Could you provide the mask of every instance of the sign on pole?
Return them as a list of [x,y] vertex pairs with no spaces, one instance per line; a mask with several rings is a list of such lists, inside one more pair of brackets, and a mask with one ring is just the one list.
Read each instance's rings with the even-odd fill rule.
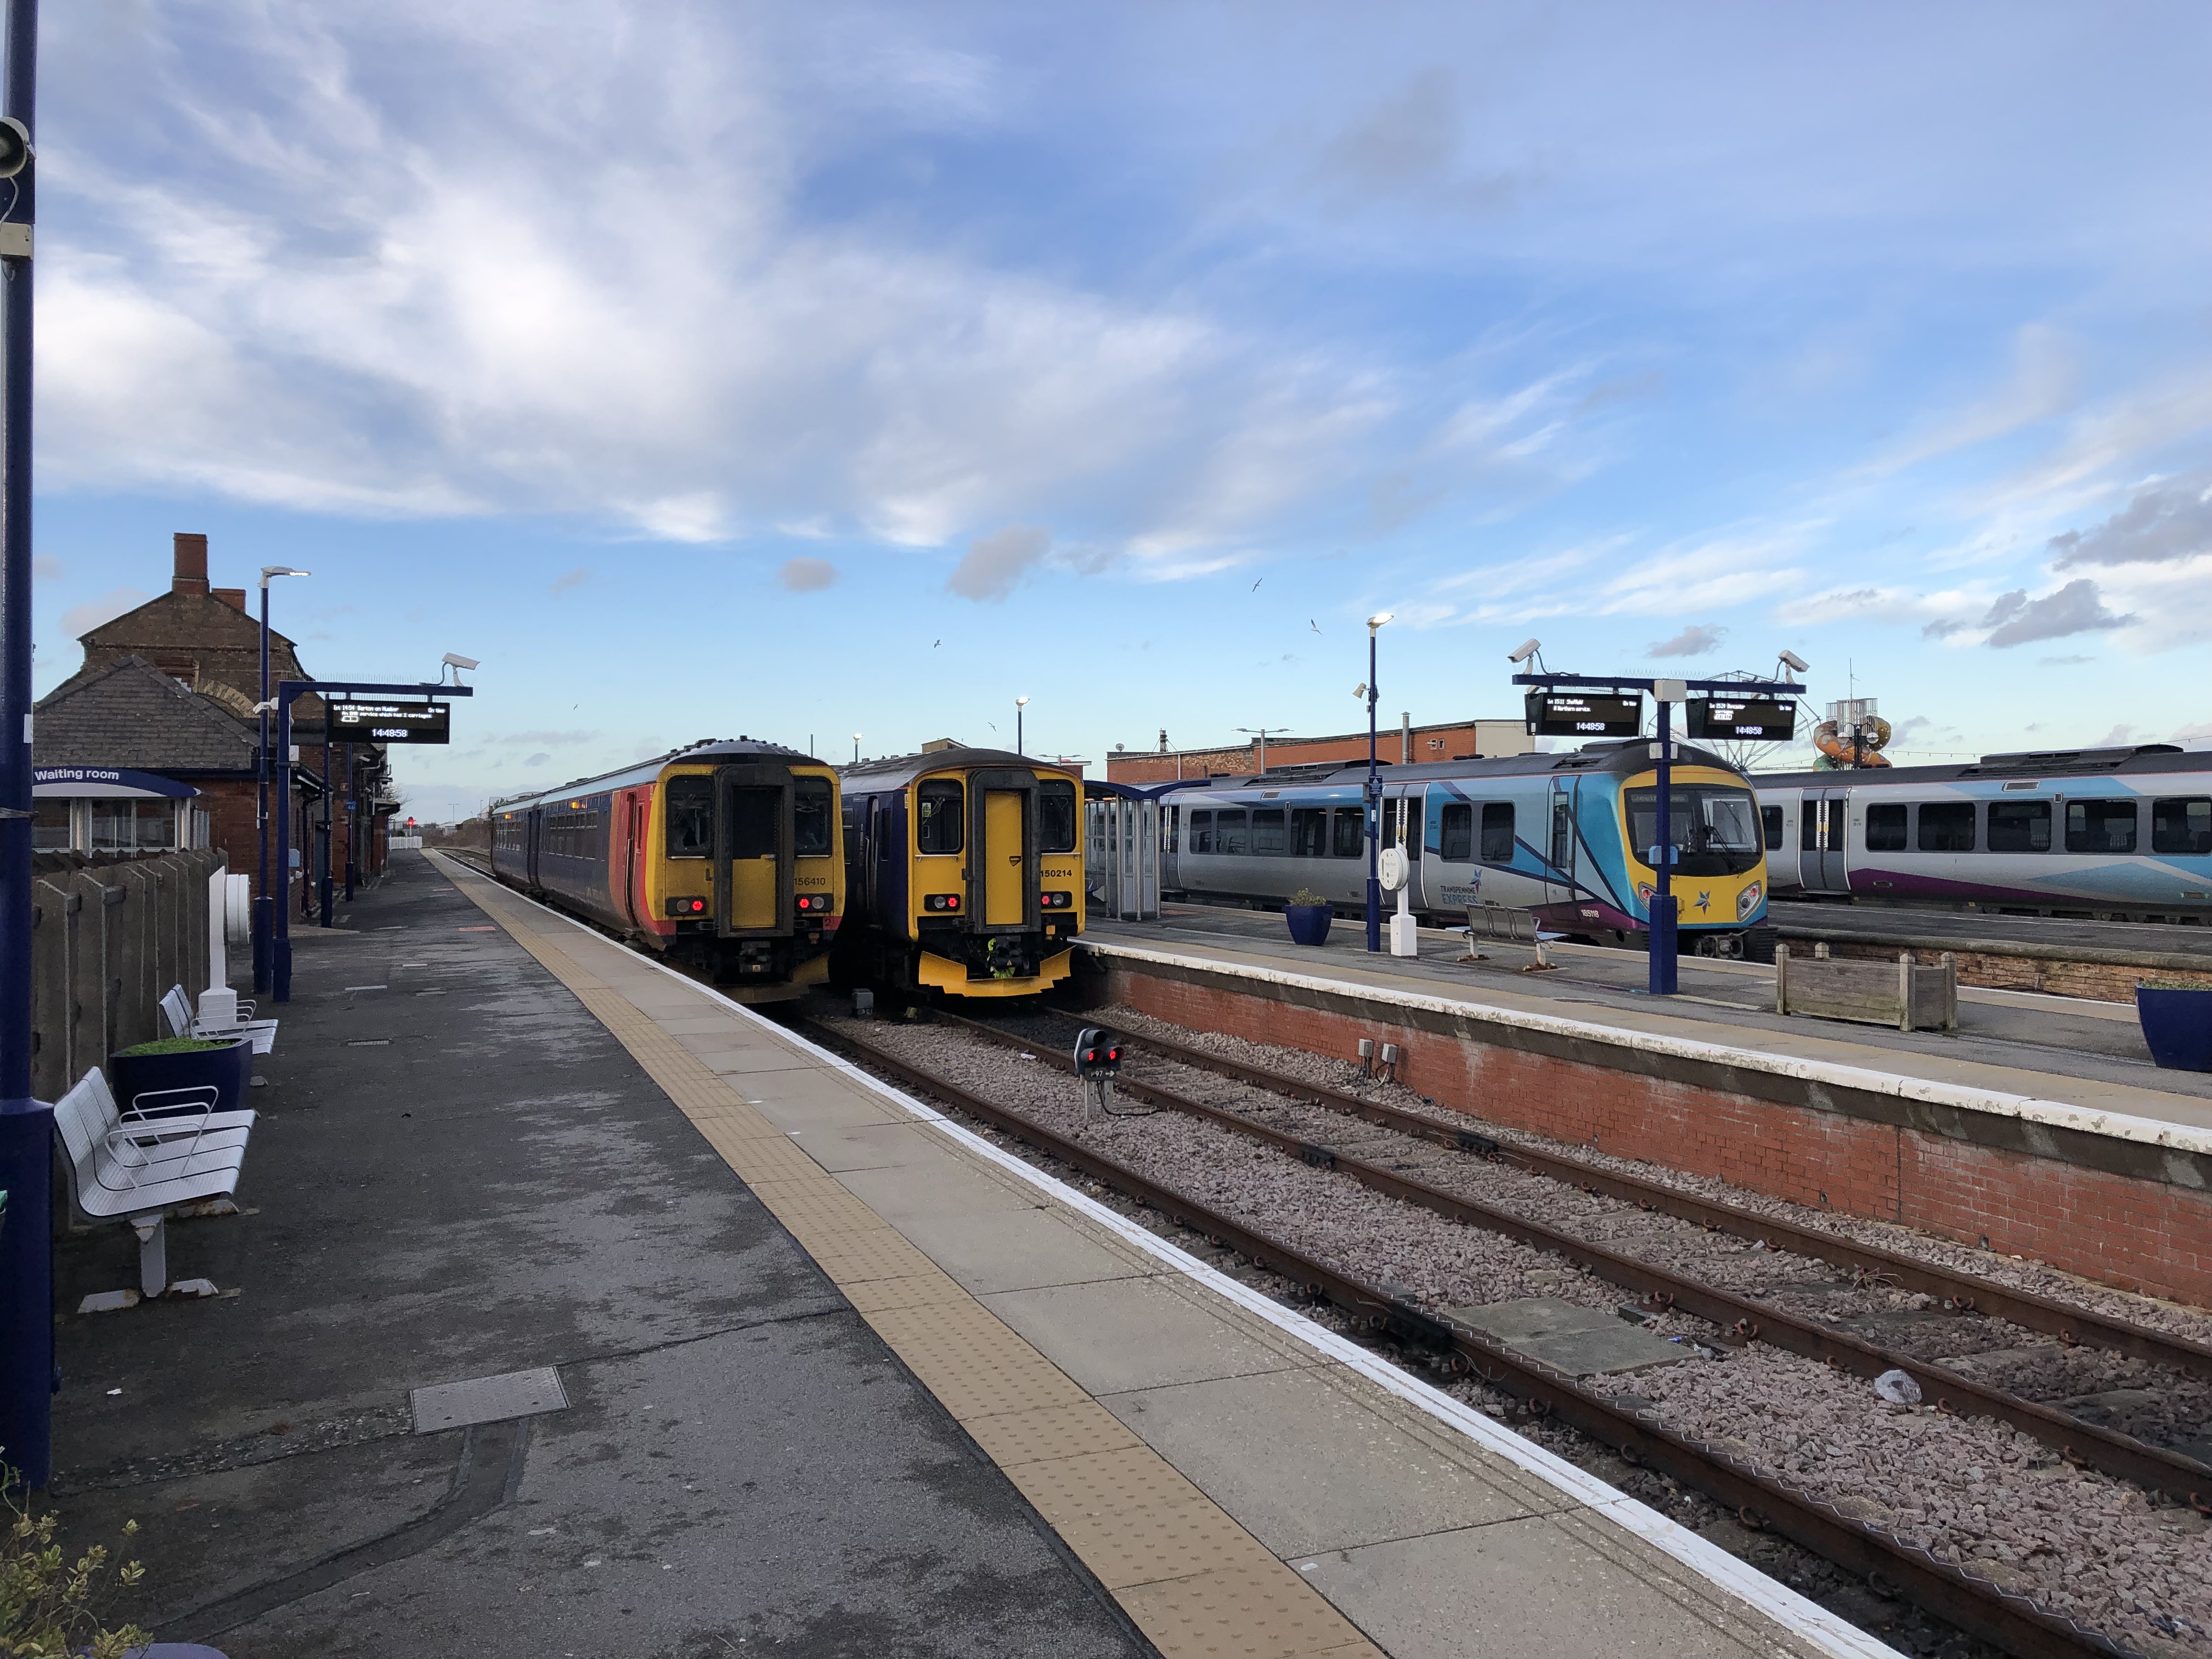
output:
[[1788,741],[1795,736],[1796,705],[1790,699],[1735,698],[1712,696],[1689,700],[1686,704],[1687,737],[1693,740]]
[[448,744],[451,708],[447,704],[332,701],[330,704],[332,740],[404,744]]
[[1635,737],[1642,732],[1642,696],[1594,695],[1578,692],[1547,691],[1528,693],[1525,705],[1527,731],[1529,735],[1583,738]]

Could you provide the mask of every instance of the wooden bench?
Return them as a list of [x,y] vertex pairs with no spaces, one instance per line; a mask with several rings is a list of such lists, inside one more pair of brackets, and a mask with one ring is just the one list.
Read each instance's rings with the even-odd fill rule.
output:
[[216,1111],[213,1089],[164,1091],[146,1098],[162,1115],[119,1111],[104,1075],[95,1067],[69,1091],[55,1107],[55,1121],[68,1153],[73,1193],[78,1209],[93,1219],[127,1218],[140,1244],[141,1288],[87,1296],[78,1311],[93,1312],[126,1307],[170,1291],[203,1296],[216,1293],[212,1282],[197,1279],[172,1285],[167,1279],[165,1223],[168,1214],[230,1200],[237,1183],[255,1115],[252,1110]]
[[236,1003],[240,1016],[234,1022],[217,1022],[198,1018],[193,1012],[182,985],[176,985],[161,999],[161,1009],[173,1036],[223,1042],[250,1037],[255,1054],[271,1053],[278,1023],[276,1019],[260,1020],[253,1018],[256,1004],[251,1000],[240,1000]]
[[1796,1014],[1890,1026],[1905,1031],[1928,1028],[1954,1032],[1957,1027],[1957,979],[1954,957],[1947,951],[1934,966],[1917,963],[1910,951],[1901,952],[1895,964],[1876,961],[1829,959],[1822,945],[1811,958],[1793,956],[1786,945],[1775,950],[1776,1009],[1782,1015]]

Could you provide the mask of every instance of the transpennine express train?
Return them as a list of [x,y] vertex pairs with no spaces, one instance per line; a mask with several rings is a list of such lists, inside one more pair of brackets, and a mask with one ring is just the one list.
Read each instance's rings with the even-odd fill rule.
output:
[[1970,764],[1762,775],[1755,779],[1768,860],[1777,895],[2140,920],[2212,920],[2212,757],[2161,745],[1992,755]]
[[[1452,923],[1482,908],[1528,910],[1550,931],[1620,944],[1647,933],[1656,884],[1657,778],[1648,740],[1588,745],[1578,751],[1389,767],[1382,775],[1381,846],[1406,845],[1413,870],[1409,903],[1414,912]],[[1367,869],[1363,810],[1364,765],[1284,768],[1248,778],[1169,786],[1162,792],[1162,889],[1186,897],[1280,904],[1304,890],[1339,908],[1364,906]],[[1671,784],[1672,874],[1683,948],[1708,954],[1739,954],[1742,935],[1765,918],[1766,877],[1758,809],[1746,777],[1711,752],[1678,744]]]
[[629,769],[575,782],[537,798],[507,804],[493,811],[493,871],[507,883],[711,974],[741,1001],[766,1001],[800,995],[808,985],[824,982],[845,903],[838,779],[830,766],[786,747],[744,738],[698,744]]
[[958,997],[1006,997],[1036,993],[1066,977],[1085,910],[1080,774],[1003,750],[951,748],[842,768],[847,882],[852,909],[833,964],[842,982],[872,981],[902,989],[931,988]]

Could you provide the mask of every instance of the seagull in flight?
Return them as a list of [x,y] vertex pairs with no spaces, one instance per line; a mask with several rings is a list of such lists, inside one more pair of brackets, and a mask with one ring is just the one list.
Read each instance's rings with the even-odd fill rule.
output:
[[1255,580],[1250,591],[1256,592],[1257,588],[1264,580],[1264,577]]
[[1318,635],[1321,632],[1317,626],[1317,623],[1312,619],[1310,619],[1310,629]]
[[941,645],[941,638],[933,641],[933,650]]

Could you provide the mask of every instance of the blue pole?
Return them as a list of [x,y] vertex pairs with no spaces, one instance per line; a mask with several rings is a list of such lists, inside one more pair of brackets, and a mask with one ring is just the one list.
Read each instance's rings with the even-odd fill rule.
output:
[[267,994],[270,988],[271,924],[275,904],[271,883],[270,843],[270,721],[267,704],[270,698],[270,574],[264,570],[260,580],[259,696],[259,745],[258,761],[258,875],[252,908],[252,924],[254,991],[257,996]]
[[[51,1411],[55,1375],[51,1204],[52,1108],[32,1098],[33,848],[32,844],[32,501],[33,277],[28,238],[33,218],[33,166],[29,161],[7,186],[12,195],[0,221],[24,228],[21,250],[0,256],[0,353],[4,353],[4,384],[0,386],[0,1187],[9,1193],[6,1222],[0,1229],[0,1457],[29,1489],[44,1486],[51,1474]],[[6,0],[5,112],[34,131],[37,0]]]
[[324,701],[325,732],[321,830],[319,839],[319,877],[318,890],[319,925],[325,928],[331,927],[333,900],[332,886],[333,823],[336,803],[332,791],[332,746],[330,741],[330,724],[333,714],[327,697]]
[[1654,996],[1676,994],[1678,962],[1676,901],[1671,891],[1671,868],[1674,855],[1671,831],[1671,704],[1663,699],[1658,702],[1657,728],[1658,740],[1656,835],[1656,893],[1651,907],[1649,933],[1649,993]]
[[1366,817],[1368,867],[1365,891],[1365,949],[1372,954],[1382,951],[1382,907],[1378,864],[1381,793],[1377,757],[1376,714],[1380,691],[1376,683],[1377,659],[1376,625],[1370,623],[1370,660],[1367,698],[1370,720],[1370,749],[1366,796]]
[[344,867],[344,898],[350,903],[356,897],[356,852],[359,817],[353,746],[350,742],[343,746],[347,843]]
[[275,927],[271,946],[272,990],[276,1002],[289,1002],[292,967],[292,950],[289,936],[291,882],[290,797],[291,793],[290,712],[292,682],[279,688],[277,713],[278,723],[276,757],[279,767],[279,787],[276,793],[276,855],[280,868],[278,882],[282,895],[274,910]]

